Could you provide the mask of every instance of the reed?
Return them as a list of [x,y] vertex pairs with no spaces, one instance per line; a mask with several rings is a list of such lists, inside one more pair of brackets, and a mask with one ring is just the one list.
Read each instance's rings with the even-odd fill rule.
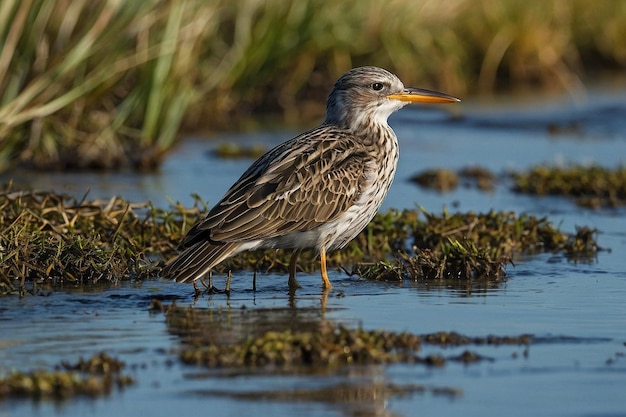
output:
[[279,114],[292,124],[320,114],[330,85],[337,75],[353,66],[366,64],[384,66],[398,73],[407,83],[444,89],[457,95],[529,83],[567,89],[580,87],[586,70],[623,69],[626,63],[626,3],[617,1],[553,0],[531,3],[519,0],[421,0],[339,2],[324,0],[231,0],[131,1],[108,0],[3,0],[0,9],[0,171],[20,163],[39,167],[112,168],[126,165],[142,169],[156,167],[184,129],[235,128],[240,119],[265,113]]

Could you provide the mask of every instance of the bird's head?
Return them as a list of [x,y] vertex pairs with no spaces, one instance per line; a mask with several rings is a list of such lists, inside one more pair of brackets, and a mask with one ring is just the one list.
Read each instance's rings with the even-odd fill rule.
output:
[[347,72],[337,80],[327,102],[326,123],[335,125],[354,130],[361,129],[373,124],[386,124],[389,116],[394,112],[412,102],[435,103],[447,103],[461,101],[454,97],[434,91],[409,87],[405,87],[398,77],[386,70],[376,67],[369,66],[355,68]]

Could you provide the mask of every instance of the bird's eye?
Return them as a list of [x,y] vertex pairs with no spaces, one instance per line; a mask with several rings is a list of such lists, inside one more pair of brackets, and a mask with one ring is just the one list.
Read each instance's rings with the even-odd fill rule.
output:
[[384,86],[383,83],[377,82],[376,82],[372,84],[372,89],[376,91],[378,91],[382,90]]

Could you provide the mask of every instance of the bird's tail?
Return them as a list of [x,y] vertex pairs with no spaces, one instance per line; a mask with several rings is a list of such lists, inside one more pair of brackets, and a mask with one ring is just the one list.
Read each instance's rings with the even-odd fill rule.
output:
[[190,280],[195,280],[203,276],[208,273],[210,269],[235,253],[240,244],[238,243],[228,243],[217,245],[212,244],[207,241],[201,241],[187,248],[175,258],[167,263],[160,275],[164,278],[168,278],[180,282],[184,282]]

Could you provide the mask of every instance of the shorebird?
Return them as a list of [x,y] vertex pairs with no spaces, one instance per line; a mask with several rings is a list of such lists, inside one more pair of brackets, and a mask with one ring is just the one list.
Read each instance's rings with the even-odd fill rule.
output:
[[251,165],[201,221],[191,228],[181,243],[182,252],[166,264],[161,275],[181,282],[199,279],[224,260],[242,251],[266,248],[293,249],[289,265],[289,287],[294,288],[298,286],[295,276],[298,255],[302,249],[314,249],[319,254],[323,286],[327,289],[332,287],[327,274],[326,257],[328,252],[343,248],[365,228],[378,211],[393,181],[399,154],[397,137],[387,122],[389,115],[410,103],[447,103],[461,101],[457,98],[435,91],[405,87],[398,77],[384,69],[369,66],[351,69],[337,80],[327,100],[326,118],[322,124],[279,145],[262,156]]

